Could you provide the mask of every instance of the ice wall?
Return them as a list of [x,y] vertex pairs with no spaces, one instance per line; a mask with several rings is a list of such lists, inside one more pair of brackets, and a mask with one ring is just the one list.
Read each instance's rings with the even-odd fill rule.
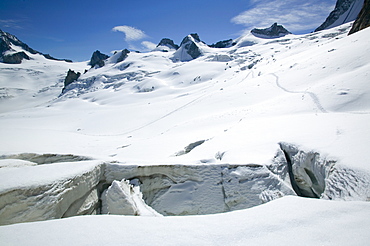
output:
[[123,179],[132,180],[139,185],[145,201],[149,205],[158,212],[164,215],[192,215],[218,213],[252,207],[280,196],[295,194],[288,184],[274,174],[265,166],[252,164],[232,165],[225,164],[221,165],[165,165],[143,166],[133,166],[114,164],[106,166],[105,175],[107,183]]
[[115,163],[104,163],[100,161],[87,161],[47,164],[47,165],[21,165],[9,165],[2,161],[0,191],[0,225],[61,218],[79,215],[103,213],[110,214],[155,216],[168,215],[194,215],[218,213],[249,208],[286,195],[295,195],[315,198],[339,200],[370,200],[370,175],[364,172],[339,166],[337,162],[313,150],[306,150],[292,144],[280,143],[280,148],[269,165],[243,164],[152,165],[144,166]]
[[124,180],[120,181],[113,181],[111,185],[108,189],[104,191],[101,197],[102,203],[102,214],[128,215],[149,216],[153,216],[157,217],[162,215],[156,212],[156,211],[146,204],[142,197],[142,194],[139,186],[134,186],[130,184],[128,180]]
[[334,200],[357,200],[370,201],[370,175],[360,170],[356,170],[338,165],[336,161],[326,157],[315,151],[311,150],[304,150],[292,144],[286,143],[280,143],[280,149],[274,160],[271,170],[275,170],[274,172],[283,178],[289,177],[291,185],[297,195],[305,197],[320,198]]
[[12,224],[14,223],[36,221],[88,214],[94,214],[98,212],[99,183],[103,174],[102,164],[96,161],[90,162],[51,164],[47,165],[30,166],[19,168],[4,168],[0,169],[0,174],[2,181],[0,185],[0,225]]

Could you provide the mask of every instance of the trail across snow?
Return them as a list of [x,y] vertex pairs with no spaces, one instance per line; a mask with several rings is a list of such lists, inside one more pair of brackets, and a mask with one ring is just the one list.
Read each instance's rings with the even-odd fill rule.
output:
[[323,113],[328,113],[323,107],[320,102],[319,99],[315,93],[311,92],[307,91],[309,90],[303,91],[293,91],[286,88],[282,86],[277,75],[272,73],[271,75],[274,77],[275,77],[275,82],[278,87],[284,91],[288,93],[298,94],[302,94],[304,95],[308,94],[311,98],[319,110]]

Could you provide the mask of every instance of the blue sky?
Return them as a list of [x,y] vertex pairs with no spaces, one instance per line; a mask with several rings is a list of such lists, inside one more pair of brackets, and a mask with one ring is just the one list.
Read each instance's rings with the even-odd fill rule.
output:
[[0,29],[15,35],[22,41],[38,51],[49,54],[58,58],[67,58],[76,61],[88,60],[95,49],[107,54],[114,50],[120,50],[126,48],[142,51],[148,51],[163,38],[172,38],[178,45],[184,37],[191,33],[198,33],[202,41],[211,44],[221,40],[239,37],[242,33],[255,27],[261,28],[270,26],[275,22],[282,24],[290,31],[296,34],[308,33],[320,25],[325,19],[334,7],[336,0],[229,0],[191,0],[173,1],[157,0],[153,1],[145,0],[44,0],[0,0]]

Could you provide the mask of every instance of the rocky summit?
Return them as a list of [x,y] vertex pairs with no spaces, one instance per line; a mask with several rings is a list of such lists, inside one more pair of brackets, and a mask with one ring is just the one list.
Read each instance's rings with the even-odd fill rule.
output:
[[334,10],[331,12],[324,22],[319,27],[315,29],[315,32],[320,31],[325,29],[329,29],[343,24],[352,21],[354,21],[357,17],[363,5],[364,1],[365,0],[337,0]]
[[261,38],[277,38],[282,37],[288,34],[291,34],[291,32],[290,32],[281,25],[279,25],[276,23],[274,23],[271,27],[263,29],[259,29],[255,28],[251,30],[251,33],[255,36]]
[[198,45],[205,45],[200,39],[198,34],[194,33],[187,36],[182,40],[180,47],[174,54],[173,60],[176,61],[189,61],[197,58],[202,55],[202,52]]
[[[28,52],[31,54],[39,54],[50,60],[60,60],[53,57],[48,54],[44,54],[35,50],[31,48],[26,44],[19,40],[18,38],[11,34],[3,31],[0,28],[0,61],[4,63],[13,64],[19,64],[21,63],[23,59],[29,60],[31,58],[24,52]],[[16,46],[20,47],[25,51],[18,52],[12,48],[12,46]],[[72,62],[71,60],[63,59],[63,60],[68,62]]]
[[351,34],[361,30],[370,26],[370,2],[369,0],[365,0],[364,4],[358,16],[358,17],[354,23],[351,30],[350,30],[349,34]]
[[236,44],[232,39],[230,39],[226,40],[220,41],[214,44],[210,45],[209,46],[209,47],[216,48],[227,48],[232,46]]
[[160,48],[160,49],[162,48],[167,49],[165,48],[173,49],[177,50],[179,47],[178,45],[174,43],[174,41],[168,38],[163,38],[156,47],[156,48]]
[[105,64],[104,60],[105,60],[110,57],[109,56],[101,53],[99,50],[96,50],[93,54],[90,60],[89,65],[91,65],[91,67],[103,67]]

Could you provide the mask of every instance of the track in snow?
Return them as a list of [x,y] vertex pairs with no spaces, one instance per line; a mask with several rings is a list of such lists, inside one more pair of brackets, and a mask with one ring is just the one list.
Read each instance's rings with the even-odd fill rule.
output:
[[306,91],[292,91],[288,89],[287,89],[281,85],[279,81],[279,77],[276,74],[272,73],[270,75],[274,76],[276,80],[275,81],[276,85],[281,89],[286,92],[289,93],[298,94],[296,93],[303,94],[308,94],[311,98],[319,110],[323,113],[328,113],[321,104],[316,94],[312,92]]

